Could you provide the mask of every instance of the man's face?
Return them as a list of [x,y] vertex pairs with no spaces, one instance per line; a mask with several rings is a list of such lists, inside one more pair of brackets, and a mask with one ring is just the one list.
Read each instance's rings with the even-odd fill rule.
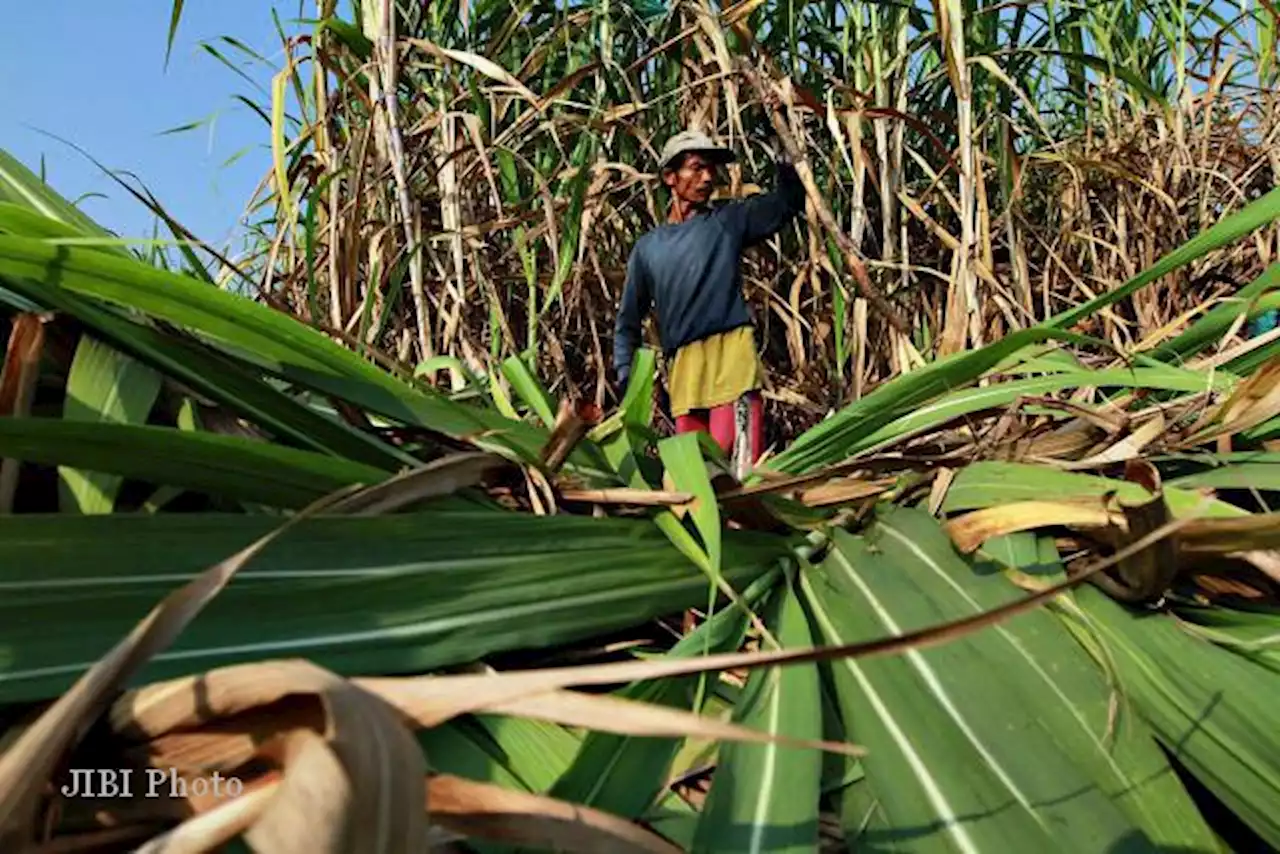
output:
[[675,169],[664,172],[664,181],[677,197],[689,203],[699,205],[709,201],[713,191],[718,168],[713,161],[696,153],[689,153],[684,156]]

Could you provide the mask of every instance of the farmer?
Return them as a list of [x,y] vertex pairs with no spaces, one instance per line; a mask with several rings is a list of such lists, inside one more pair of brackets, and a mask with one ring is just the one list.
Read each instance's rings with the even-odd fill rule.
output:
[[672,194],[667,222],[642,236],[631,251],[621,304],[615,325],[614,368],[620,387],[625,391],[635,349],[640,345],[642,324],[652,306],[656,311],[661,344],[669,364],[668,392],[677,432],[707,431],[731,459],[733,471],[741,479],[763,452],[762,368],[758,359],[752,319],[743,296],[739,266],[743,250],[773,236],[804,208],[804,188],[794,167],[783,153],[777,160],[777,183],[772,192],[714,206],[709,204],[720,166],[737,160],[735,155],[698,131],[686,130],[668,139],[660,155],[661,178]]

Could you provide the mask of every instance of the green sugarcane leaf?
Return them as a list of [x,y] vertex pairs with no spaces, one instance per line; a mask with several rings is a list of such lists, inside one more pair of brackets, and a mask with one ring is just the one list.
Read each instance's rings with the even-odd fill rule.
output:
[[694,496],[695,501],[691,514],[709,560],[712,572],[718,574],[721,557],[721,537],[722,533],[718,503],[700,449],[699,436],[694,433],[687,433],[663,439],[659,444],[659,453],[663,463],[676,488]]
[[1018,332],[980,350],[947,357],[889,381],[835,415],[805,432],[765,467],[787,473],[798,474],[838,462],[848,456],[860,441],[886,425],[946,393],[970,384],[993,367],[1030,344],[1061,336],[1052,330],[1030,329]]
[[[69,232],[83,236],[115,237],[55,191],[39,177],[6,151],[0,148],[0,202],[8,203],[31,211],[43,218],[61,223]],[[103,247],[105,251],[124,257],[129,257],[125,249],[118,247]],[[28,220],[29,225],[35,222]]]
[[[1129,710],[1113,717],[1111,689],[1095,664],[1071,645],[1070,635],[1051,612],[1041,609],[972,636],[972,651],[1003,676],[1010,689],[1009,700],[1040,722],[1084,774],[1158,846],[1194,850],[1214,850],[1214,836],[1153,739],[1150,729]],[[1022,597],[1025,593],[997,576],[979,576],[958,554],[935,520],[922,510],[903,508],[882,511],[866,540],[891,565],[908,574],[944,620],[960,619],[998,607]],[[1025,534],[1004,546],[1013,567],[1060,579],[1063,573],[1052,539]]]
[[1280,675],[1234,652],[1182,631],[1174,621],[1162,615],[1137,616],[1093,588],[1083,587],[1075,595],[1088,618],[1087,630],[1101,637],[1117,669],[1124,694],[1141,713],[1169,752],[1269,845],[1280,849],[1280,816],[1274,806],[1280,802],[1280,731],[1272,724],[1280,697]]
[[[145,424],[160,392],[162,376],[150,367],[89,336],[83,336],[79,342],[67,381],[63,418],[69,421],[140,425]],[[90,472],[63,466],[60,470],[60,505],[64,512],[107,513],[113,509],[123,478],[107,469]],[[127,448],[125,453],[133,453],[142,449]]]
[[[127,307],[187,328],[207,340],[219,342],[222,349],[284,379],[343,398],[380,414],[433,429],[455,438],[470,438],[480,446],[534,460],[545,441],[547,432],[505,418],[496,412],[460,405],[441,396],[415,389],[289,316],[229,292],[207,286],[189,277],[152,268],[134,260],[112,258],[77,247],[52,246],[27,238],[0,235],[0,279],[24,296],[44,302],[55,291],[69,291]],[[582,443],[572,459],[594,463],[592,451]]]
[[[638,818],[658,800],[662,809],[677,809],[681,800],[674,795],[662,796],[672,764],[681,743],[678,739],[637,738],[589,731],[574,762],[549,792],[553,797],[598,808],[628,818]],[[705,654],[736,651],[744,640],[747,624],[746,615],[737,609],[729,608],[720,611],[683,638],[665,656],[671,658],[682,658]],[[681,677],[633,683],[617,693],[621,698],[688,710],[694,707],[698,677]],[[743,600],[755,607],[776,585],[782,573],[776,569],[753,582],[743,593]]]
[[[937,648],[910,651],[897,657],[833,662],[830,668],[850,739],[869,750],[862,760],[869,783],[887,819],[884,836],[874,839],[878,846],[908,845],[920,851],[1103,850],[1119,845],[1126,850],[1157,850],[1062,740],[1063,735],[1043,719],[1040,704],[1062,704],[1045,683],[1056,661],[1035,659],[1006,636],[991,632],[970,635]],[[891,555],[884,551],[895,540],[878,526],[875,540],[835,532],[834,549],[817,573],[804,576],[805,602],[825,642],[841,644],[901,633],[946,621],[945,603],[969,616],[974,610],[935,569],[906,547]],[[1059,718],[1081,728],[1071,709],[1059,710]],[[1082,656],[1081,651],[1064,644],[1060,656]],[[953,559],[958,561],[944,535],[938,533]],[[1089,743],[1083,734],[1075,743]]]
[[205,347],[190,338],[164,332],[127,320],[122,314],[60,289],[43,289],[39,296],[40,303],[77,319],[107,343],[211,399],[290,442],[312,450],[324,451],[391,470],[416,461],[411,455],[311,409],[264,381],[257,371]]
[[[329,493],[357,483],[372,485],[388,478],[385,471],[359,463],[246,438],[152,426],[39,418],[0,418],[0,455],[31,462],[93,472],[95,480],[80,479],[69,482],[80,486],[89,501],[87,512],[102,512],[103,503],[116,492],[123,477],[281,508],[298,509]],[[112,492],[100,492],[102,480]]]
[[1280,453],[1270,452],[1241,452],[1227,455],[1216,455],[1211,459],[1218,464],[1203,471],[1172,478],[1166,482],[1168,486],[1190,490],[1207,488],[1218,489],[1237,489],[1280,490]]
[[[693,851],[786,852],[809,852],[817,849],[820,788],[824,758],[819,751],[776,744],[731,744],[722,745],[712,788],[698,828]],[[822,737],[822,708],[817,665],[801,665],[754,670],[734,711],[733,722],[773,735],[815,740]],[[789,585],[775,600],[766,623],[784,648],[806,648],[814,643],[805,613]]]
[[503,374],[521,400],[532,410],[547,429],[553,429],[556,421],[556,408],[550,394],[519,356],[512,356],[503,361],[501,368]]
[[[168,650],[154,658],[138,677],[147,682],[200,672],[225,664],[297,655],[342,674],[410,673],[470,662],[499,651],[552,646],[627,627],[706,602],[706,577],[649,521],[536,516],[470,509],[463,498],[436,500],[441,509],[373,517],[338,516],[304,520],[248,565]],[[7,627],[0,644],[0,702],[43,699],[59,695],[164,596],[202,570],[274,529],[280,521],[272,516],[185,514],[69,516],[27,514],[0,518],[0,624]],[[741,589],[772,570],[788,549],[781,538],[729,531],[725,538],[724,576]]]

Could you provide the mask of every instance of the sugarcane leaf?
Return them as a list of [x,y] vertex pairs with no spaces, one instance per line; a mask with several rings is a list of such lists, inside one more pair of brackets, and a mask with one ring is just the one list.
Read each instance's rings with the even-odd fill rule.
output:
[[917,408],[870,434],[846,446],[844,454],[858,453],[897,442],[907,437],[926,432],[959,417],[993,408],[1009,406],[1025,396],[1042,395],[1068,389],[1114,387],[1190,392],[1200,392],[1208,389],[1229,390],[1236,381],[1232,376],[1220,373],[1208,378],[1194,371],[1166,367],[1125,369],[1060,371],[1048,376],[994,383],[978,388],[959,390]]
[[1088,618],[1087,629],[1101,637],[1111,655],[1125,693],[1148,722],[1166,749],[1270,846],[1280,848],[1280,818],[1274,806],[1280,802],[1280,736],[1269,722],[1280,699],[1280,675],[1233,651],[1198,638],[1180,629],[1175,622],[1159,614],[1140,618],[1091,587],[1077,590],[1077,599]]
[[[1127,850],[1156,850],[1041,719],[1027,697],[1046,690],[1041,679],[1030,684],[1025,656],[991,633],[979,633],[935,649],[907,652],[895,658],[832,662],[831,670],[850,737],[866,745],[869,754],[862,759],[869,781],[888,820],[883,837],[862,840],[880,847],[910,843],[914,850],[1103,850],[1115,845]],[[803,576],[805,603],[826,643],[846,643],[861,637],[895,634],[943,621],[945,615],[934,596],[951,586],[915,556],[909,570],[867,540],[836,532],[833,551],[816,574]],[[1023,675],[1006,669],[1021,660]],[[1063,655],[1080,654],[1067,648]]]
[[[1101,498],[1114,490],[1120,500],[1128,502],[1141,501],[1147,493],[1136,483],[1077,472],[1060,471],[1037,465],[997,461],[983,461],[964,467],[952,482],[940,507],[947,514],[1019,501],[1034,500],[1051,494],[1055,500],[1092,497]],[[1170,485],[1163,492],[1174,515],[1190,513],[1204,500],[1202,495]],[[1213,500],[1204,509],[1205,516],[1228,517],[1246,515],[1246,511],[1220,500]]]
[[555,426],[556,414],[555,407],[550,395],[529,369],[526,363],[519,356],[512,356],[502,362],[502,372],[516,393],[530,409],[534,412],[545,427],[551,429]]
[[[459,499],[440,499],[441,509],[376,517],[332,517],[303,521],[233,582],[166,652],[154,658],[140,678],[151,681],[266,657],[302,656],[339,674],[415,672],[472,661],[497,651],[554,645],[638,624],[706,601],[706,574],[687,560],[651,522],[562,516],[543,517],[470,509]],[[192,574],[275,527],[273,517],[195,514],[56,516],[26,514],[0,518],[0,623],[9,627],[0,646],[0,702],[52,697],[64,689],[163,595]],[[787,548],[776,538],[737,534],[725,538],[724,576],[740,588],[770,571]],[[271,615],[269,619],[246,620],[245,614]]]
[[[9,202],[0,202],[0,232],[44,240],[89,237],[81,229],[57,219],[49,218],[31,208]],[[120,244],[103,242],[89,245],[109,251],[121,249]],[[109,240],[96,234],[92,236],[104,241]]]
[[[106,237],[114,236],[55,191],[38,176],[6,151],[0,147],[0,201],[28,210],[41,217],[64,225],[64,237],[74,233],[83,236]],[[121,247],[103,247],[105,251],[128,258],[128,253]],[[25,220],[28,225],[37,226],[35,220]]]
[[[162,378],[156,371],[90,336],[81,336],[68,377],[63,412],[63,419],[90,423],[145,424],[159,394]],[[101,470],[90,472],[63,466],[60,470],[60,501],[63,512],[102,513],[111,512],[123,480],[119,475]]]
[[718,573],[721,556],[721,526],[719,508],[700,449],[699,439],[696,433],[686,433],[662,440],[659,444],[660,457],[677,489],[694,496],[691,514],[707,554],[712,572]]
[[[693,851],[796,852],[816,850],[818,840],[818,812],[823,759],[817,750],[768,745],[733,743],[722,746],[711,792],[701,818]],[[822,738],[821,700],[817,665],[754,670],[734,711],[733,722],[773,734],[809,739]],[[775,599],[767,624],[784,648],[812,646],[814,642],[805,613],[789,584]]]
[[934,362],[883,384],[869,394],[802,434],[789,447],[764,467],[786,473],[798,474],[838,462],[850,454],[860,441],[886,425],[946,393],[969,384],[1006,358],[1030,344],[1060,336],[1052,330],[1028,329],[1007,336],[996,343],[975,351],[957,354]]
[[1232,608],[1186,604],[1175,608],[1175,614],[1184,629],[1209,641],[1232,650],[1280,674],[1280,614],[1264,605],[1258,610],[1239,610]]
[[[316,390],[331,393],[384,415],[429,428],[457,438],[475,438],[486,432],[497,446],[533,459],[545,441],[545,432],[505,418],[498,413],[457,404],[438,395],[415,389],[289,316],[229,292],[207,286],[190,277],[155,269],[136,261],[106,257],[78,247],[52,246],[27,238],[0,235],[0,277],[21,294],[41,301],[53,291],[70,291],[124,306],[190,329],[207,340],[216,341],[231,354],[247,359],[273,374]],[[578,460],[590,454],[579,448]]]
[[656,377],[656,354],[651,348],[638,348],[633,359],[633,363],[629,377],[629,383],[620,408],[625,414],[626,421],[631,424],[647,426],[652,423],[653,394]]
[[[680,744],[676,739],[643,739],[589,731],[574,762],[556,782],[549,793],[555,797],[596,807],[627,818],[638,817],[653,804],[666,784],[667,775]],[[666,655],[675,658],[699,655],[708,650],[714,653],[734,651],[741,645],[746,629],[746,616],[738,609],[723,609],[679,641]],[[693,708],[698,677],[678,677],[633,683],[617,693],[622,698],[684,709]],[[779,579],[780,571],[775,570],[753,582],[743,593],[743,600],[754,607],[768,595]],[[672,808],[679,799],[672,796],[660,799],[665,807]]]
[[[973,651],[1003,676],[1020,708],[1041,722],[1084,774],[1158,846],[1213,851],[1215,838],[1154,741],[1151,731],[1131,707],[1125,706],[1112,719],[1111,691],[1097,665],[1071,646],[1071,636],[1053,614],[1042,609],[972,637]],[[957,554],[935,521],[922,510],[903,508],[882,511],[866,539],[888,563],[913,576],[921,591],[948,620],[996,608],[1020,597],[1024,593],[999,577],[980,576]],[[1028,535],[997,549],[1013,559],[1008,564],[1044,576],[1061,574],[1061,564],[1051,539]]]
[[[162,486],[172,486],[275,507],[297,509],[328,493],[357,483],[374,484],[386,479],[387,473],[377,468],[326,455],[238,437],[152,426],[36,418],[7,418],[0,421],[0,455],[38,463],[94,472],[111,477],[117,489],[122,476]],[[97,483],[81,480],[91,499],[88,510],[102,509]]]
[[1211,460],[1218,464],[1202,471],[1169,479],[1166,485],[1187,490],[1205,488],[1228,489],[1280,490],[1280,452],[1243,452],[1227,455],[1215,455]]
[[43,305],[75,318],[112,346],[210,398],[276,434],[280,438],[313,450],[325,450],[340,456],[394,470],[399,465],[415,463],[415,458],[343,423],[313,410],[263,380],[257,371],[209,349],[190,338],[164,332],[128,320],[115,311],[92,303],[89,299],[56,288],[42,290],[38,298]]

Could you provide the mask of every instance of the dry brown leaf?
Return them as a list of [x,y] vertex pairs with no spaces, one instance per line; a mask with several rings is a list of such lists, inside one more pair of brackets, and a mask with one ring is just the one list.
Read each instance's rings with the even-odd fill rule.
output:
[[1228,578],[1216,575],[1192,573],[1191,578],[1202,591],[1210,596],[1231,597],[1249,600],[1265,600],[1270,598],[1269,594],[1253,585],[1234,578]]
[[184,822],[177,827],[148,841],[137,849],[136,854],[204,854],[226,844],[247,830],[266,809],[268,804],[278,791],[275,785],[247,789],[239,796]]
[[1280,551],[1272,550],[1252,550],[1236,553],[1227,553],[1228,557],[1244,561],[1248,563],[1260,571],[1273,581],[1280,585]]
[[1121,513],[1109,510],[1099,502],[1027,501],[1001,505],[972,512],[947,523],[943,528],[961,552],[971,553],[987,540],[997,536],[1051,526],[1062,526],[1072,528],[1104,528],[1114,525],[1123,525],[1125,519]]
[[1241,382],[1224,402],[1201,422],[1205,426],[1195,431],[1184,440],[1184,445],[1195,446],[1215,439],[1226,438],[1280,415],[1280,356],[1268,362]]
[[[44,316],[26,313],[14,317],[3,362],[0,365],[0,416],[28,416],[35,392],[45,340]],[[21,460],[0,457],[0,514],[11,513],[16,492]]]
[[[245,836],[263,850],[286,852],[406,852],[419,850],[426,833],[422,781],[427,770],[422,750],[391,708],[356,685],[306,661],[284,660],[228,666],[199,676],[155,684],[128,693],[112,708],[111,723],[119,733],[158,736],[290,699],[315,698],[324,708],[319,727],[305,726],[286,729],[297,721],[288,716],[272,715],[277,725],[275,758],[284,771],[280,792]],[[245,742],[233,736],[222,741],[218,765],[229,769],[244,761]]]
[[126,637],[91,668],[0,756],[0,851],[23,851],[34,838],[33,822],[41,790],[64,755],[81,737],[106,706],[108,696],[137,672],[154,655],[168,647],[179,634],[230,581],[238,570],[297,522],[320,511],[351,491],[346,489],[313,503],[271,532],[234,555],[214,565],[162,600]]
[[1280,512],[1240,517],[1204,519],[1195,522],[1184,529],[1179,538],[1183,549],[1189,552],[1226,554],[1280,549]]
[[1062,468],[1069,470],[1095,468],[1133,459],[1150,444],[1165,433],[1167,425],[1162,413],[1158,411],[1151,418],[1124,438],[1112,444],[1098,454],[1076,462],[1062,464]]
[[486,474],[509,465],[508,461],[494,454],[478,452],[465,452],[450,455],[396,475],[385,481],[366,487],[334,504],[325,511],[329,514],[360,515],[374,515],[391,512],[416,502],[451,494],[466,487],[478,484]]
[[[419,841],[397,836],[393,844],[389,833],[391,821],[404,818],[405,805],[400,800],[380,806],[365,798],[365,810],[357,810],[356,803],[365,782],[379,782],[354,779],[346,773],[342,762],[321,736],[305,729],[284,736],[275,746],[284,772],[278,790],[266,800],[265,808],[244,834],[246,841],[256,850],[273,854],[340,854],[357,851],[417,851]],[[375,830],[361,826],[361,821],[370,821],[379,828]],[[418,809],[410,806],[410,815],[421,815]]]
[[[632,701],[613,696],[558,690],[487,706],[485,712],[542,720],[567,726],[641,737],[691,737],[716,740],[782,744],[797,747],[819,749],[854,756],[865,755],[864,749],[844,743],[775,737],[760,731],[675,708]],[[368,680],[360,679],[352,680],[395,707],[416,723],[420,723],[417,701],[419,694],[413,677],[404,679],[383,678]],[[429,707],[427,721],[434,710]]]
[[928,512],[932,515],[937,515],[957,474],[957,470],[952,468],[942,468],[937,471],[935,479],[930,489]]
[[816,486],[802,492],[799,497],[800,501],[810,507],[822,507],[869,498],[882,494],[892,488],[897,480],[893,478],[884,478],[872,480],[845,478]]
[[[661,837],[629,821],[589,807],[447,775],[432,775],[419,783],[425,799],[413,809],[422,818],[423,834],[412,851],[428,851],[459,836],[565,852],[637,854],[678,854],[679,849]],[[362,847],[334,849],[321,839],[320,848],[309,848],[310,841],[303,837],[268,838],[259,831],[277,804],[289,797],[288,779],[272,774],[253,782],[241,796],[205,810],[138,849],[139,854],[201,854],[241,833],[259,850],[266,852],[333,852],[368,851]],[[331,815],[322,799],[311,805],[312,828],[325,828]],[[313,774],[322,768],[293,766]],[[303,742],[313,746],[320,740],[312,736]]]
[[278,710],[272,707],[264,720],[254,713],[249,713],[202,727],[198,730],[168,734],[126,749],[123,754],[137,764],[171,768],[180,774],[208,773],[213,771],[228,772],[241,768],[253,758],[264,739],[279,729],[280,715],[271,714]]
[[691,503],[693,496],[686,492],[651,490],[622,487],[599,489],[560,489],[560,496],[562,500],[588,503],[639,506],[676,506]]
[[1123,430],[1128,421],[1128,416],[1123,412],[1112,408],[1090,407],[1075,401],[1039,396],[1028,396],[1021,401],[1024,408],[1032,406],[1060,410],[1074,415],[1084,423],[1099,429],[1112,436]]
[[465,836],[513,843],[538,849],[569,852],[627,854],[679,854],[680,849],[653,833],[630,822],[589,807],[568,803],[544,796],[514,791],[449,775],[433,775],[428,785],[433,820]]
[[[144,734],[152,739],[137,749],[152,766],[231,772],[247,763],[257,752],[256,745],[276,729],[321,728],[306,709],[282,708],[278,701],[306,691],[291,671],[311,666],[303,662],[273,662],[230,666],[198,677],[150,685],[118,704],[112,715],[114,725],[126,734]],[[692,737],[713,740],[771,743],[855,755],[866,752],[850,744],[774,737],[760,731],[676,709],[630,701],[621,698],[568,691],[554,691],[489,706],[485,712],[543,720],[568,726],[642,737]],[[353,690],[363,688],[390,704],[415,725],[430,726],[434,721],[435,706],[421,707],[416,679],[352,679]],[[256,696],[265,704],[257,709],[248,708]]]

